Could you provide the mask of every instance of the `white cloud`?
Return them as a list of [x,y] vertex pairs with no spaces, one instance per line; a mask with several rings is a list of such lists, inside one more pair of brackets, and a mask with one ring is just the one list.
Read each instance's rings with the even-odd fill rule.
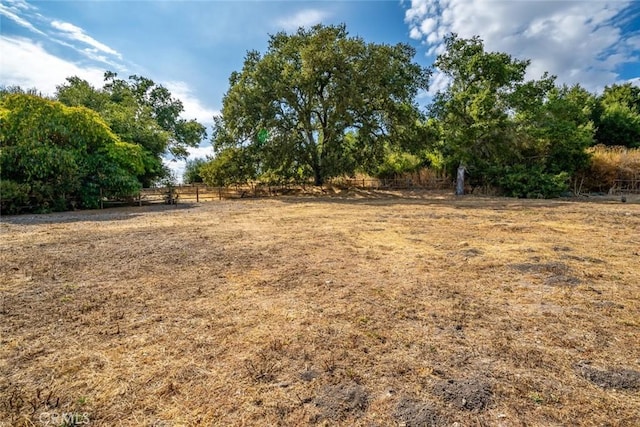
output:
[[203,146],[192,148],[188,148],[189,156],[190,160],[198,158],[205,158],[210,157],[214,155],[213,148],[211,145],[205,145],[207,146]]
[[436,71],[431,77],[429,89],[429,94],[434,95],[438,92],[446,90],[449,85],[451,81],[449,77],[440,71]]
[[62,35],[70,39],[82,42],[92,47],[96,50],[107,54],[115,56],[120,59],[122,58],[120,53],[108,46],[96,40],[85,33],[83,29],[76,26],[70,23],[55,20],[50,23],[52,27],[62,32]]
[[[47,18],[38,13],[36,7],[22,0],[5,0],[6,4],[0,3],[0,14],[21,26],[37,34],[46,38],[47,40],[72,49],[81,54],[90,60],[101,62],[120,71],[124,70],[123,66],[114,60],[115,57],[120,60],[123,58],[119,52],[87,35],[84,30],[72,24]],[[61,36],[73,42],[81,42],[83,45],[72,44],[59,38]],[[36,27],[33,22],[38,22],[43,24],[42,29]],[[51,28],[58,31],[51,31]]]
[[203,124],[209,126],[213,124],[213,117],[220,115],[220,112],[205,106],[201,102],[186,83],[181,81],[170,81],[162,84],[171,92],[173,97],[177,98],[183,103],[184,109],[182,116],[186,119],[194,119]]
[[307,9],[298,12],[294,15],[283,18],[277,21],[277,26],[280,27],[286,31],[294,31],[301,27],[307,27],[322,23],[329,15],[327,12],[315,9]]
[[0,3],[0,15],[4,16],[10,19],[19,25],[41,35],[45,35],[46,34],[34,26],[31,22],[24,18],[19,15],[21,10],[28,9],[29,5],[23,2],[9,2],[7,5]]
[[24,88],[35,88],[47,95],[53,95],[57,85],[63,84],[67,77],[76,76],[86,80],[96,86],[102,86],[104,70],[92,67],[82,67],[53,55],[45,51],[42,46],[29,39],[14,37],[0,36],[0,49],[2,53],[0,61],[0,82],[6,86],[18,85]]
[[9,4],[12,7],[18,9],[25,10],[29,10],[36,9],[36,8],[24,0],[5,0],[5,2]]
[[442,42],[445,35],[453,32],[466,39],[478,34],[484,41],[486,50],[507,52],[519,58],[532,60],[528,78],[537,78],[545,71],[558,76],[559,83],[579,83],[591,90],[597,90],[617,80],[617,69],[621,64],[638,62],[638,35],[624,34],[622,28],[625,12],[633,2],[596,0],[588,1],[531,1],[463,0],[413,0],[405,15],[405,22],[409,25],[411,38],[421,39],[430,47],[429,54],[434,55],[442,52]]

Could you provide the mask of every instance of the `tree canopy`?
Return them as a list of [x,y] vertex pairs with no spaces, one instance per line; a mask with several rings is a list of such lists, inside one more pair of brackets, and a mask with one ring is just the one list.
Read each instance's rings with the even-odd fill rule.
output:
[[452,34],[445,39],[445,52],[438,56],[433,67],[450,81],[447,87],[435,95],[429,114],[439,123],[441,141],[439,145],[450,171],[461,164],[467,167],[473,185],[487,185],[501,189],[504,193],[515,196],[555,196],[568,189],[568,178],[576,171],[586,166],[588,159],[585,149],[593,144],[594,127],[591,121],[591,113],[595,98],[581,87],[555,87],[555,77],[545,74],[540,80],[524,81],[529,61],[516,59],[505,53],[485,51],[483,42],[478,37],[464,39]]
[[47,211],[67,209],[72,206],[89,208],[99,206],[100,197],[128,197],[137,193],[139,189],[167,176],[168,170],[163,163],[163,156],[172,155],[178,158],[186,158],[188,147],[197,146],[206,135],[204,126],[195,121],[181,118],[184,105],[165,88],[149,79],[132,75],[128,81],[118,79],[116,73],[106,72],[104,87],[97,89],[78,77],[69,77],[64,84],[58,86],[54,99],[47,99],[33,90],[24,91],[20,88],[6,88],[0,91],[0,110],[2,117],[0,128],[0,166],[2,190],[0,194],[3,212],[23,210]]
[[[556,86],[555,77],[547,74],[536,80],[525,79],[530,62],[501,52],[487,52],[480,37],[465,39],[452,34],[445,38],[444,49],[429,71],[412,62],[415,51],[404,43],[393,46],[366,43],[360,38],[349,37],[345,26],[318,26],[291,34],[281,33],[271,36],[267,51],[263,54],[253,50],[247,53],[242,70],[231,74],[230,87],[223,100],[222,115],[215,120],[213,142],[216,158],[203,167],[203,180],[212,184],[260,179],[270,181],[312,178],[317,186],[333,176],[347,175],[360,171],[383,177],[414,170],[425,165],[443,168],[450,177],[459,165],[465,165],[472,185],[493,187],[503,194],[526,197],[550,197],[566,192],[573,177],[589,165],[587,148],[599,142],[611,145],[637,146],[640,132],[640,89],[629,84],[608,86],[601,96],[595,96],[579,86]],[[446,84],[433,98],[424,115],[414,103],[418,92],[427,89],[429,77],[433,71],[443,77]]]
[[411,61],[416,51],[405,43],[392,46],[364,42],[361,38],[349,36],[344,26],[316,26],[310,29],[300,29],[294,34],[279,33],[271,36],[266,53],[247,52],[242,71],[233,73],[230,78],[230,88],[224,97],[222,115],[216,119],[212,144],[218,154],[232,147],[247,152],[241,156],[236,154],[225,157],[248,161],[259,176],[273,174],[281,178],[313,178],[318,186],[327,178],[352,172],[359,166],[382,161],[387,146],[412,146],[416,144],[415,129],[421,117],[414,99],[419,90],[427,88],[428,70]]
[[148,186],[154,181],[168,173],[163,167],[162,156],[167,154],[183,160],[188,156],[188,147],[197,147],[206,136],[206,128],[195,120],[187,120],[179,116],[184,110],[182,102],[172,96],[169,90],[147,78],[134,75],[127,80],[119,79],[116,73],[106,71],[104,87],[97,89],[78,77],[67,78],[66,83],[57,86],[56,99],[69,106],[83,106],[98,112],[114,133],[124,140],[140,145],[144,150],[146,157],[145,171],[139,178],[143,186]]
[[[386,179],[427,166],[452,175],[461,164],[466,168],[471,186],[486,186],[505,195],[521,197],[553,197],[568,190],[570,182],[586,175],[590,162],[589,148],[597,144],[640,148],[640,88],[630,83],[608,85],[600,95],[592,94],[579,85],[559,85],[546,73],[538,79],[526,80],[530,61],[499,52],[487,52],[480,37],[465,39],[452,34],[445,38],[444,48],[430,69],[414,63],[415,50],[407,44],[375,44],[349,35],[345,26],[316,26],[289,34],[282,32],[270,36],[266,52],[248,51],[241,70],[231,74],[220,117],[215,117],[212,141],[215,157],[188,161],[184,181],[221,185],[257,180],[272,182],[312,180],[318,186],[333,177],[363,172]],[[127,197],[169,175],[162,159],[167,156],[186,160],[189,148],[197,146],[206,135],[205,127],[196,121],[183,119],[184,106],[167,88],[137,74],[124,79],[109,71],[100,89],[77,77],[69,77],[49,99],[34,89],[0,88],[0,207],[3,212],[64,210],[73,207],[97,207],[101,197]],[[415,101],[419,93],[426,93],[431,74],[437,72],[445,83],[422,112]]]
[[594,116],[594,121],[597,129],[595,136],[598,143],[606,145],[623,146],[631,148],[640,147],[640,87],[634,86],[630,83],[620,85],[615,84],[604,89],[603,93],[599,98],[599,104],[596,109]]
[[145,169],[145,153],[141,146],[120,140],[97,113],[84,107],[68,107],[59,102],[25,94],[11,94],[3,97],[0,102],[0,168],[2,175],[0,192],[3,212],[16,212],[22,210],[46,211],[67,209],[71,206],[94,208],[98,206],[101,196],[126,196],[134,194],[141,186],[136,176],[143,174]]

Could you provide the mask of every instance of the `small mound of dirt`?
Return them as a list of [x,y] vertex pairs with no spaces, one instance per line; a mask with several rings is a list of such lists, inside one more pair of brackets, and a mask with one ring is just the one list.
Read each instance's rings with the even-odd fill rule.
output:
[[581,280],[577,277],[566,275],[557,275],[547,278],[543,283],[548,286],[576,286],[580,284]]
[[313,380],[319,377],[319,372],[315,370],[309,370],[309,369],[300,373],[300,378],[303,380],[308,382]]
[[351,416],[360,416],[365,412],[369,404],[369,396],[363,387],[355,383],[351,382],[349,383],[344,383],[333,386],[324,387],[316,397],[314,403],[320,412],[316,417],[315,421],[327,420],[332,421],[339,421]]
[[459,409],[474,411],[482,411],[491,403],[493,394],[491,385],[487,382],[480,379],[465,379],[463,380],[451,380],[440,382],[434,387],[433,392],[444,400],[452,404]]
[[397,405],[394,415],[399,421],[401,426],[410,427],[422,427],[441,426],[446,424],[445,420],[440,414],[433,404],[409,398],[402,398]]
[[629,369],[621,369],[601,370],[593,367],[585,363],[580,363],[575,367],[580,375],[602,388],[607,388],[629,390],[640,390],[640,372]]
[[569,268],[566,264],[559,262],[548,262],[546,263],[526,263],[510,264],[509,267],[518,271],[528,273],[552,273],[557,275],[561,275],[567,272]]
[[463,251],[462,254],[466,257],[474,257],[483,255],[483,251],[480,250],[475,248],[471,248]]
[[607,263],[603,260],[598,258],[591,257],[587,257],[572,255],[565,255],[560,258],[564,259],[568,259],[573,260],[595,264],[603,264]]

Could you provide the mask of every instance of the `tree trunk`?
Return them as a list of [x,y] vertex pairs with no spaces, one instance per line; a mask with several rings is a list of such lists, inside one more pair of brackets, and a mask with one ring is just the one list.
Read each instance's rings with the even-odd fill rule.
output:
[[465,167],[461,164],[458,168],[457,172],[456,189],[456,194],[457,196],[464,195],[464,185],[465,171]]
[[324,178],[323,177],[319,166],[315,167],[314,168],[314,182],[315,186],[322,186],[324,182]]
[[[324,178],[322,172],[322,160],[320,154],[319,154],[316,146],[315,145],[311,154],[311,164],[314,174],[314,186],[322,186],[324,182]],[[312,136],[309,134],[309,139]]]

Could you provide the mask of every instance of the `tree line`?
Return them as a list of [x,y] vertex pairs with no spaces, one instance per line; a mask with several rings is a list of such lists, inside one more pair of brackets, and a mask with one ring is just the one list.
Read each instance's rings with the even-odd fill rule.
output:
[[[517,59],[505,53],[486,51],[480,38],[463,39],[452,33],[446,38],[444,51],[429,69],[412,62],[416,51],[405,43],[393,46],[368,43],[357,37],[349,37],[345,26],[319,26],[292,34],[279,33],[272,36],[265,54],[253,51],[247,54],[242,70],[232,74],[220,117],[216,118],[212,141],[216,156],[188,164],[186,179],[218,185],[255,180],[313,180],[317,186],[333,177],[363,173],[382,178],[428,166],[452,177],[459,166],[465,166],[471,185],[491,187],[503,195],[522,197],[553,197],[567,191],[571,178],[589,165],[588,148],[598,144],[640,147],[640,88],[629,83],[607,86],[601,95],[592,94],[580,86],[556,85],[555,77],[547,74],[536,80],[526,80],[530,60]],[[447,83],[433,98],[426,110],[421,111],[416,101],[417,96],[426,92],[434,72]]]
[[74,208],[97,208],[102,198],[125,198],[135,196],[141,188],[168,177],[170,173],[162,160],[163,155],[170,154],[178,158],[187,158],[187,148],[198,146],[206,134],[205,126],[193,120],[186,120],[180,117],[184,108],[182,102],[172,96],[169,90],[149,79],[135,75],[126,80],[118,78],[116,73],[106,71],[103,88],[96,88],[78,77],[71,77],[58,87],[54,96],[50,98],[41,95],[35,90],[24,90],[18,87],[3,88],[0,92],[0,198],[2,213],[59,211]]
[[[188,161],[184,180],[218,186],[251,181],[324,183],[331,178],[359,173],[387,177],[428,167],[452,177],[459,166],[465,166],[471,185],[489,187],[504,195],[520,197],[554,197],[568,190],[571,180],[590,166],[589,148],[599,144],[640,148],[640,88],[629,83],[608,85],[598,96],[579,86],[557,85],[555,77],[547,74],[538,79],[526,79],[529,62],[500,52],[487,52],[480,37],[465,39],[451,33],[445,40],[444,50],[430,68],[415,63],[415,49],[404,43],[393,45],[371,43],[349,35],[345,26],[316,26],[289,34],[282,32],[270,36],[267,51],[247,51],[242,69],[231,74],[221,113],[215,118],[212,136],[213,157]],[[197,146],[207,133],[201,124],[180,118],[184,106],[167,89],[146,78],[132,75],[127,81],[108,71],[102,89],[76,77],[68,78],[51,99],[16,87],[0,90],[0,197],[3,213],[19,210],[62,210],[71,207],[96,207],[101,197],[125,197],[168,176],[161,159],[164,154],[186,159],[188,147]],[[426,108],[420,108],[417,97],[426,95],[434,75],[444,83]]]

